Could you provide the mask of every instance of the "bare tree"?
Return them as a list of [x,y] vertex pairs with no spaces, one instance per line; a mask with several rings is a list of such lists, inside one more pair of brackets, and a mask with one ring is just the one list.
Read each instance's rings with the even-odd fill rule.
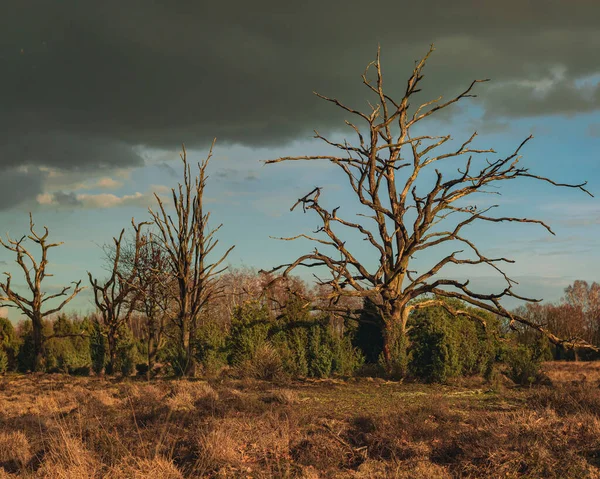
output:
[[[462,313],[480,319],[467,311],[456,311],[442,298],[457,298],[469,304],[531,326],[546,334],[555,343],[565,342],[542,327],[512,313],[501,304],[502,298],[511,297],[527,301],[537,301],[518,295],[512,287],[517,283],[501,269],[502,264],[514,262],[504,257],[488,257],[464,235],[464,228],[477,222],[494,223],[528,223],[540,225],[553,234],[551,228],[540,220],[491,215],[496,205],[480,208],[475,193],[500,194],[495,189],[500,182],[522,179],[538,180],[552,185],[579,189],[591,195],[582,184],[565,184],[534,174],[519,164],[521,148],[533,137],[526,138],[513,153],[503,158],[482,161],[484,154],[494,154],[495,150],[474,148],[475,133],[454,148],[440,149],[451,145],[451,136],[416,135],[412,133],[417,123],[466,98],[476,96],[471,92],[477,84],[488,80],[475,80],[459,95],[445,102],[440,98],[423,103],[415,109],[409,105],[418,91],[425,64],[433,50],[433,46],[415,66],[402,98],[394,99],[385,92],[379,52],[362,76],[363,83],[377,100],[367,113],[349,107],[337,99],[315,94],[320,98],[333,103],[359,122],[345,121],[357,136],[357,143],[331,141],[315,131],[316,137],[341,153],[310,156],[283,157],[265,162],[269,164],[290,161],[328,161],[341,169],[365,214],[352,221],[338,215],[339,208],[328,209],[320,203],[322,188],[316,187],[292,206],[314,211],[322,224],[312,236],[304,234],[280,239],[289,241],[304,238],[316,243],[314,251],[273,269],[287,274],[299,266],[326,270],[330,276],[317,282],[331,287],[330,308],[334,310],[340,297],[371,297],[383,318],[384,354],[388,367],[392,362],[392,346],[405,337],[409,315],[412,310],[438,304],[455,314]],[[469,288],[469,282],[446,277],[443,273],[447,265],[485,265],[496,271],[507,283],[500,292],[482,293]],[[356,236],[362,237],[379,258],[374,268],[369,268],[347,241]],[[424,253],[429,258],[441,257],[430,269],[420,272],[414,270],[413,257]],[[467,158],[453,175],[440,168],[460,158]],[[458,248],[450,254],[444,253],[444,247],[452,245]],[[429,173],[434,179],[426,186],[424,179]],[[418,302],[413,300],[424,296],[430,299]]]
[[211,158],[214,145],[214,140],[206,159],[198,164],[199,173],[193,178],[184,146],[180,155],[184,169],[184,178],[177,188],[172,189],[172,205],[175,211],[175,222],[158,195],[155,195],[158,203],[158,211],[149,210],[158,230],[156,239],[166,254],[169,269],[177,281],[177,293],[175,297],[176,311],[172,319],[178,330],[177,342],[179,347],[182,372],[193,375],[194,361],[194,341],[201,314],[213,300],[222,294],[222,290],[217,281],[219,274],[228,268],[221,266],[234,246],[226,250],[224,254],[214,261],[210,260],[214,249],[218,243],[214,236],[223,224],[211,230],[208,225],[210,213],[204,213],[203,204],[203,196],[207,178],[206,171]]
[[[12,277],[10,273],[6,272],[6,282],[0,282],[0,305],[17,308],[32,321],[32,327],[34,354],[34,369],[39,370],[42,364],[42,352],[43,344],[46,339],[43,334],[43,319],[60,311],[84,288],[80,287],[81,281],[73,282],[73,286],[63,287],[58,293],[48,294],[42,290],[42,283],[44,279],[53,276],[45,271],[48,264],[48,251],[63,244],[62,242],[56,243],[48,243],[49,230],[44,225],[44,235],[35,232],[33,220],[30,212],[30,234],[22,237],[18,240],[13,240],[8,236],[6,243],[0,238],[0,244],[8,250],[16,254],[16,261],[22,270],[31,296],[30,300],[16,291],[11,283]],[[28,239],[40,247],[41,257],[38,262],[33,254],[24,247],[24,242]],[[65,298],[55,307],[51,307],[44,311],[45,303],[60,298]]]
[[148,378],[150,377],[158,353],[165,343],[165,336],[166,318],[169,314],[172,307],[174,286],[173,276],[169,274],[167,255],[161,247],[148,232],[143,239],[141,247],[136,258],[134,244],[129,250],[127,256],[138,263],[135,266],[136,276],[135,285],[139,298],[136,309],[141,313],[141,331],[148,350]]
[[135,233],[134,252],[134,257],[130,268],[121,268],[122,262],[122,245],[125,229],[122,230],[118,238],[113,238],[114,243],[113,250],[108,254],[111,265],[110,270],[110,277],[102,284],[88,272],[88,277],[94,293],[94,302],[101,316],[103,332],[106,336],[108,345],[108,362],[106,366],[106,373],[113,374],[117,357],[117,347],[123,325],[127,324],[136,308],[136,304],[139,299],[139,289],[136,285],[138,259],[144,240],[141,233],[142,227],[149,223],[140,223],[138,226],[132,218],[132,225]]

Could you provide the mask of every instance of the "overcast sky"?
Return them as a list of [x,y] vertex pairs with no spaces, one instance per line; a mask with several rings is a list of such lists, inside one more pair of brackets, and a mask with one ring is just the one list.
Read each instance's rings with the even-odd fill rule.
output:
[[[324,196],[351,217],[354,213],[352,197],[335,169],[306,164],[262,166],[261,161],[291,154],[319,153],[323,146],[311,138],[313,128],[343,139],[345,116],[311,94],[315,90],[363,109],[371,99],[359,78],[380,43],[386,84],[392,95],[402,92],[414,62],[435,42],[436,50],[427,65],[420,100],[457,94],[475,78],[492,78],[492,82],[478,85],[478,96],[428,124],[431,134],[452,134],[458,141],[478,130],[478,145],[508,155],[530,132],[536,136],[524,150],[523,163],[534,171],[561,181],[588,181],[590,192],[600,196],[600,2],[589,0],[430,1],[425,2],[273,1],[235,2],[160,1],[4,0],[0,24],[0,233],[25,234],[30,210],[37,224],[49,226],[52,237],[66,244],[52,252],[50,289],[84,277],[87,271],[102,275],[101,246],[134,218],[145,221],[154,191],[162,195],[177,183],[180,174],[179,145],[185,143],[193,160],[201,160],[214,136],[217,140],[206,199],[216,223],[224,223],[220,237],[223,247],[236,243],[230,265],[266,268],[294,259],[311,245],[279,243],[268,236],[288,236],[316,229],[316,217],[288,210],[295,200],[316,186],[325,186]],[[535,226],[474,228],[470,236],[492,254],[501,253],[518,261],[509,270],[521,283],[520,292],[551,300],[559,298],[564,287],[575,279],[600,280],[600,202],[581,193],[526,181],[503,189],[501,214],[520,214],[547,220],[558,234],[554,238]],[[486,271],[477,271],[473,287],[482,291],[502,284]],[[72,304],[82,312],[91,309],[89,291]],[[1,268],[11,270],[12,256],[0,250]]]

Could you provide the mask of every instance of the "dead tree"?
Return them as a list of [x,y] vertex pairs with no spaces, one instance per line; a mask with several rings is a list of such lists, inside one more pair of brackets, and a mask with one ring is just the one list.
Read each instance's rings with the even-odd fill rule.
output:
[[[321,225],[313,235],[302,234],[281,240],[306,239],[316,243],[317,248],[292,262],[273,268],[285,275],[300,266],[328,271],[328,277],[317,281],[331,287],[330,308],[335,310],[335,303],[342,297],[352,296],[373,299],[383,319],[384,354],[388,367],[392,361],[392,346],[406,334],[408,317],[412,310],[436,304],[452,309],[442,298],[457,298],[469,304],[531,326],[544,333],[555,343],[575,343],[575,338],[559,338],[544,328],[511,313],[501,303],[502,298],[511,297],[527,301],[537,301],[518,295],[512,287],[517,283],[501,270],[502,264],[514,262],[507,258],[486,256],[464,233],[465,228],[477,222],[498,223],[518,222],[540,225],[553,234],[551,228],[540,220],[492,215],[497,205],[480,208],[474,195],[478,193],[499,194],[496,188],[500,182],[523,179],[538,180],[552,185],[579,189],[591,195],[582,184],[565,184],[534,174],[520,164],[520,151],[532,137],[526,138],[513,153],[503,158],[489,160],[482,155],[496,153],[492,150],[473,147],[477,132],[453,147],[451,136],[416,135],[411,133],[418,123],[445,108],[474,95],[472,91],[477,84],[488,80],[475,80],[458,96],[443,102],[441,97],[411,109],[410,103],[419,89],[425,64],[433,50],[433,45],[424,58],[416,62],[402,98],[394,99],[385,92],[379,52],[362,76],[362,82],[376,99],[367,112],[355,110],[337,99],[315,94],[320,98],[336,105],[358,121],[345,121],[356,135],[356,143],[331,141],[315,131],[315,137],[341,153],[311,156],[283,157],[265,162],[270,164],[288,161],[329,161],[341,170],[365,214],[352,221],[339,215],[340,208],[328,209],[320,203],[322,188],[316,187],[293,205],[292,210],[299,205],[316,213]],[[492,293],[477,292],[469,287],[469,282],[449,278],[443,274],[447,265],[488,265],[505,280],[506,286],[500,291]],[[357,251],[352,249],[348,240],[355,236],[361,236],[379,258],[373,269],[358,259]],[[414,270],[412,259],[420,253],[435,259],[436,250],[442,257],[431,269],[419,272]],[[464,164],[452,174],[439,168],[464,157]],[[440,247],[451,245],[457,248],[447,256]],[[425,186],[423,179],[430,171],[434,180]],[[472,313],[452,310],[455,315]],[[420,297],[429,300],[415,302]]]
[[173,288],[173,279],[169,272],[166,254],[158,243],[154,241],[151,233],[146,233],[143,238],[141,246],[136,256],[135,244],[130,243],[123,254],[125,267],[130,269],[135,268],[136,276],[134,284],[138,298],[136,309],[141,314],[140,323],[142,336],[146,343],[148,354],[148,379],[156,362],[157,353],[164,346],[166,337],[165,333],[166,319],[172,306]]
[[113,238],[114,243],[113,250],[109,253],[110,269],[110,277],[102,284],[88,272],[88,277],[94,293],[94,301],[102,319],[102,329],[108,344],[108,360],[105,371],[109,374],[113,374],[117,358],[117,349],[123,326],[127,324],[136,308],[136,304],[139,299],[138,289],[136,285],[138,257],[143,244],[143,238],[141,234],[142,227],[149,223],[141,223],[137,226],[132,218],[132,224],[135,233],[134,256],[131,268],[122,268],[122,245],[125,229],[122,230],[118,238]]
[[[27,286],[31,294],[31,300],[16,291],[11,284],[12,278],[11,274],[6,271],[6,282],[0,282],[0,305],[17,308],[32,321],[32,328],[34,355],[34,370],[40,370],[42,366],[42,360],[43,344],[46,339],[43,334],[43,319],[60,311],[84,288],[80,287],[81,281],[73,282],[73,286],[63,287],[60,292],[53,294],[48,294],[42,290],[42,283],[44,279],[53,276],[45,271],[48,264],[48,251],[52,248],[62,245],[64,243],[48,243],[49,230],[44,225],[44,234],[40,235],[35,232],[33,220],[30,212],[30,234],[22,237],[18,240],[13,240],[8,237],[6,243],[0,238],[0,244],[8,250],[16,254],[16,262],[22,269]],[[32,253],[24,247],[24,242],[28,239],[38,245],[41,251],[41,257],[38,262]],[[64,298],[58,306],[42,311],[47,302],[58,299]]]
[[199,173],[193,178],[184,146],[180,156],[183,163],[184,179],[177,189],[172,188],[172,199],[175,216],[170,215],[159,195],[155,195],[158,203],[158,212],[149,211],[158,229],[156,239],[165,253],[170,271],[177,283],[177,293],[174,298],[175,312],[171,318],[178,331],[177,343],[179,350],[180,372],[187,374],[194,374],[194,341],[201,314],[212,301],[223,293],[217,282],[218,275],[228,268],[221,266],[234,246],[227,249],[223,255],[212,261],[212,254],[219,241],[214,238],[222,224],[213,229],[208,226],[210,213],[203,213],[203,196],[207,178],[206,170],[212,155],[214,140],[206,159],[198,164]]

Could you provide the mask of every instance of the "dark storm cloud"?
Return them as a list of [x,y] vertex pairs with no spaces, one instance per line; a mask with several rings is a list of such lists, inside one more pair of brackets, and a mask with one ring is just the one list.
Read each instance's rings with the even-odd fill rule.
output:
[[[139,165],[142,161],[132,146],[171,148],[185,141],[188,146],[201,146],[216,135],[220,142],[242,143],[252,146],[283,143],[296,138],[306,138],[314,127],[325,132],[339,123],[337,110],[311,96],[313,89],[362,108],[366,103],[359,76],[381,42],[388,87],[401,93],[414,60],[424,54],[431,41],[438,47],[427,68],[422,101],[444,94],[456,94],[473,78],[492,77],[498,87],[482,86],[479,91],[489,115],[507,116],[582,111],[598,108],[598,90],[577,91],[573,80],[600,72],[598,59],[600,4],[596,1],[509,0],[502,2],[447,1],[407,2],[392,0],[376,2],[307,1],[303,2],[259,1],[253,2],[129,1],[84,2],[79,1],[8,0],[0,20],[0,91],[3,97],[0,112],[0,164],[6,166],[24,162],[68,169]],[[552,78],[558,67],[563,75],[540,93],[536,82]]]
[[74,171],[104,170],[142,165],[143,161],[132,146],[119,140],[97,137],[88,134],[68,133],[55,131],[27,130],[27,126],[23,124],[23,129],[15,132],[0,145],[0,157],[2,166],[37,165],[49,166]]
[[61,206],[65,206],[70,207],[81,206],[81,201],[77,197],[75,193],[71,192],[64,192],[60,191],[52,194],[52,203]]
[[42,193],[44,174],[36,169],[30,168],[26,170],[12,168],[4,169],[0,173],[0,211],[12,208]]

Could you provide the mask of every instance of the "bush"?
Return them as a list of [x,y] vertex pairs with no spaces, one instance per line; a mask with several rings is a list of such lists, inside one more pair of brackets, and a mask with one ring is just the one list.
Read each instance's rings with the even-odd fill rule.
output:
[[195,341],[195,352],[196,360],[203,370],[206,375],[216,375],[227,363],[227,330],[222,326],[208,320],[198,328]]
[[[4,372],[17,369],[17,356],[19,348],[19,342],[12,323],[7,318],[0,318],[0,372]],[[2,369],[2,364],[4,364],[4,369]]]
[[253,359],[257,351],[264,346],[267,342],[272,324],[269,317],[269,311],[265,306],[261,306],[258,302],[248,302],[243,305],[235,308],[231,323],[231,330],[227,343],[228,355],[230,364],[237,366]]
[[[244,370],[267,369],[277,370],[294,377],[327,377],[333,374],[351,375],[363,362],[362,355],[352,344],[351,337],[334,334],[327,317],[313,315],[301,303],[291,300],[279,318],[271,318],[268,309],[255,302],[248,302],[234,311],[230,334],[225,342],[229,363]],[[253,373],[255,377],[275,376],[275,373]]]
[[271,341],[278,351],[282,361],[282,366],[286,373],[294,377],[307,377],[309,372],[307,347],[308,343],[308,332],[306,327],[302,326],[295,326],[294,323],[290,323],[285,328],[277,332],[271,337]]
[[507,366],[506,375],[515,383],[521,385],[531,385],[540,382],[544,377],[541,371],[542,358],[535,349],[525,346],[521,344],[510,348],[504,352],[503,359]]
[[[441,306],[434,306],[415,310],[409,320],[409,332],[410,346],[409,369],[413,376],[429,382],[445,382],[452,377],[484,374],[491,375],[498,352],[498,343],[476,319],[464,316],[454,317]],[[471,308],[470,312],[483,318],[490,330],[498,327],[495,319],[485,312]],[[452,306],[456,309],[466,309],[465,305],[458,301],[451,301]]]
[[308,370],[309,376],[319,378],[327,377],[332,373],[333,359],[333,353],[330,338],[327,329],[321,324],[317,323],[311,327],[309,331],[308,352],[309,366]]
[[139,356],[137,345],[132,332],[128,325],[123,325],[119,332],[119,340],[117,346],[116,369],[120,371],[123,376],[129,376],[134,373],[138,362]]
[[353,345],[359,349],[364,357],[366,363],[371,364],[377,364],[380,360],[383,351],[384,343],[383,333],[384,327],[383,319],[377,310],[374,302],[369,298],[365,298],[363,308],[358,323],[356,331],[352,339]]
[[365,361],[364,357],[359,349],[354,347],[352,341],[352,337],[348,335],[344,335],[342,336],[332,336],[332,343],[333,357],[332,368],[332,372],[344,376],[349,376],[353,374],[362,367]]
[[188,368],[190,359],[186,350],[184,349],[178,344],[172,341],[170,341],[163,349],[160,355],[160,359],[164,361],[168,364],[167,372],[174,375],[174,376],[181,377],[185,375]]
[[90,329],[90,353],[92,370],[97,374],[102,373],[106,364],[107,341],[102,332],[101,326],[97,319],[93,319]]
[[32,328],[31,320],[23,321],[19,324],[19,334],[21,341],[17,357],[17,370],[20,372],[24,372],[33,371],[35,362]]
[[284,372],[282,362],[278,352],[273,346],[268,343],[264,343],[254,351],[253,357],[245,361],[239,365],[240,371],[246,376],[262,380],[272,380],[281,379]]

